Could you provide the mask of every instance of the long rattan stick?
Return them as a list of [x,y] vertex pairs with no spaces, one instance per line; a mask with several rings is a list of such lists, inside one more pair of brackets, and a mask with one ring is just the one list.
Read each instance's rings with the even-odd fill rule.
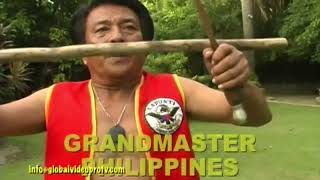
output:
[[[59,47],[49,48],[21,48],[0,50],[0,64],[20,60],[30,62],[54,62],[59,61],[62,59],[70,59],[70,57],[82,57],[99,55],[112,56],[121,56],[138,53],[162,52],[201,51],[206,47],[210,47],[209,39],[186,39],[184,40],[177,40],[155,41],[142,42],[116,43],[93,44],[77,45]],[[218,43],[228,43],[233,45],[242,50],[254,49],[261,50],[280,49],[285,48],[289,45],[285,38],[268,38],[266,39],[231,39],[217,40]]]

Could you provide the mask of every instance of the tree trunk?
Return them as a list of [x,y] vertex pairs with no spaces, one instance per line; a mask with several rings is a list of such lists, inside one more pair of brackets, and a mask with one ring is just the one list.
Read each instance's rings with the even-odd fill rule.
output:
[[[254,0],[241,0],[242,8],[243,27],[243,30],[244,38],[254,38],[254,13],[253,9],[254,5]],[[254,51],[245,51],[245,54],[249,61],[252,70],[254,70],[255,64]]]

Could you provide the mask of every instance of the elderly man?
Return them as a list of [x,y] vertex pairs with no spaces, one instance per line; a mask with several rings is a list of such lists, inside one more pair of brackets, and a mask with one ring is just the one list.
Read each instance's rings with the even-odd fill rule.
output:
[[[23,135],[47,131],[46,156],[45,163],[46,167],[80,165],[83,158],[116,157],[131,160],[133,169],[138,169],[140,158],[157,158],[162,160],[170,157],[190,159],[194,157],[193,152],[160,152],[135,153],[101,152],[97,153],[82,150],[72,153],[67,151],[65,146],[66,138],[71,134],[78,135],[80,142],[88,134],[102,139],[108,133],[116,145],[118,135],[129,136],[145,135],[149,136],[171,134],[174,143],[177,139],[177,135],[184,134],[189,144],[191,140],[187,117],[206,121],[237,124],[232,115],[231,99],[236,98],[242,100],[243,106],[248,116],[246,126],[259,126],[265,124],[271,120],[271,115],[262,92],[258,88],[248,84],[249,71],[248,62],[242,53],[232,46],[227,44],[222,44],[214,51],[207,49],[203,50],[204,59],[210,73],[214,75],[213,82],[219,85],[219,91],[207,87],[189,79],[169,74],[161,74],[153,75],[143,71],[143,65],[147,54],[138,54],[126,57],[109,57],[99,56],[82,58],[92,77],[89,81],[60,83],[39,91],[26,98],[0,106],[0,136]],[[72,36],[76,43],[112,43],[140,41],[153,39],[153,23],[148,11],[138,0],[101,0],[92,2],[89,6],[81,8],[74,16]],[[139,177],[116,177],[92,175],[91,179],[151,179],[151,176]],[[85,179],[80,175],[45,175],[46,179]],[[177,179],[198,179],[198,176],[182,176],[178,168],[170,174]],[[154,176],[158,179],[168,178],[160,168]],[[241,89],[236,92],[228,90],[237,88]]]

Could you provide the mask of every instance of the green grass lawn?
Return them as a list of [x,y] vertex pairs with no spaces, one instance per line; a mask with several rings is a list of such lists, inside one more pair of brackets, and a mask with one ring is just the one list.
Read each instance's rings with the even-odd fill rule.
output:
[[[254,134],[257,139],[257,152],[253,153],[214,153],[207,151],[203,153],[197,153],[197,158],[236,158],[239,163],[238,166],[240,170],[238,176],[220,178],[204,177],[201,179],[225,179],[248,180],[320,180],[320,108],[312,108],[306,107],[275,104],[271,104],[273,115],[273,121],[264,127],[256,128],[246,128],[227,125],[201,122],[191,122],[192,133],[225,134]],[[14,180],[18,179],[31,180],[39,180],[43,177],[36,175],[28,175],[28,165],[43,164],[44,134],[31,136],[6,138],[6,143],[18,146],[24,151],[16,157],[11,157],[10,163],[4,166],[0,166],[0,180]]]

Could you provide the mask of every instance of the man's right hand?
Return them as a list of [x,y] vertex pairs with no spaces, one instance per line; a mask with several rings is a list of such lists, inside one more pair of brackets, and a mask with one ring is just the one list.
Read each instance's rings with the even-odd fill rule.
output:
[[0,106],[0,136],[10,136],[23,135],[37,133],[45,131],[46,127],[45,112],[45,106],[46,96],[49,89],[43,89],[25,98],[6,104]]

